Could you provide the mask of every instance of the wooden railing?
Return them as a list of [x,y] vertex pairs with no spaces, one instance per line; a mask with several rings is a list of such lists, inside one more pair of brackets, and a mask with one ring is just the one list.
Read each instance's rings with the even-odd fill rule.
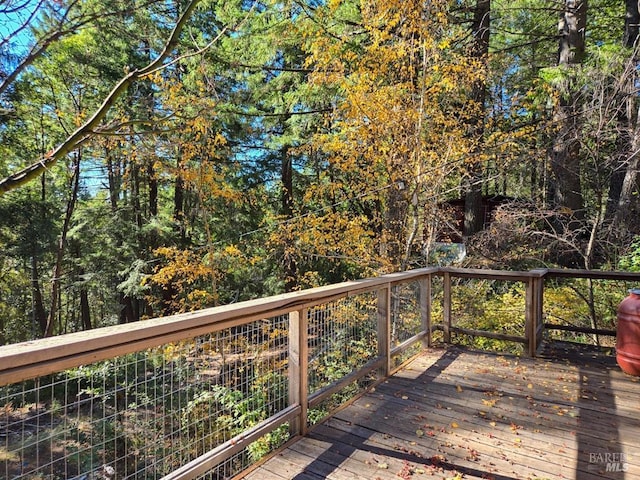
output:
[[[119,478],[147,478],[146,468],[166,479],[193,478],[219,468],[212,478],[230,476],[256,457],[251,445],[275,432],[284,438],[304,434],[308,426],[310,411],[332,402],[338,392],[350,390],[371,375],[387,376],[410,348],[428,341],[431,276],[438,272],[434,267],[307,290],[172,316],[0,347],[0,438],[6,439],[4,451],[0,450],[0,478],[67,478],[112,473]],[[109,379],[94,383],[90,375]],[[94,438],[99,445],[95,446],[86,438]],[[290,433],[282,435],[283,425]]]
[[[521,271],[503,271],[472,269],[448,268],[441,268],[439,273],[443,275],[444,280],[443,309],[443,321],[444,343],[451,343],[451,333],[454,332],[479,337],[477,336],[512,342],[522,343],[530,356],[534,356],[541,342],[543,329],[542,314],[542,307],[545,270]],[[525,303],[525,319],[524,331],[519,335],[513,335],[497,332],[486,331],[452,326],[452,277],[517,282],[524,282],[526,286]]]
[[[387,376],[408,357],[433,340],[435,331],[441,331],[443,342],[452,342],[456,335],[481,337],[522,344],[524,354],[536,355],[546,328],[612,335],[616,332],[545,322],[544,303],[545,281],[579,278],[593,280],[640,281],[640,274],[596,271],[542,269],[523,272],[449,268],[424,268],[161,318],[0,347],[0,413],[0,478],[34,478],[38,475],[67,478],[106,469],[121,478],[146,478],[148,468],[166,479],[188,479],[223,468],[218,477],[228,476],[257,458],[250,446],[286,428],[282,440],[306,433],[313,412],[325,414],[361,386]],[[453,302],[454,279],[524,283],[524,322],[518,334],[456,326]],[[81,423],[86,431],[110,421],[123,421],[113,438],[78,432]],[[212,432],[211,417],[248,422]],[[222,392],[232,397],[236,405],[258,405],[241,415],[224,403]],[[35,411],[44,435],[23,431]],[[147,438],[130,438],[135,432],[131,425],[144,418]],[[114,376],[113,384],[93,385],[93,368],[102,375]],[[28,458],[35,442],[37,451],[51,451],[45,460]],[[128,457],[129,443],[139,442],[135,462]],[[182,446],[181,437],[203,436]],[[108,368],[124,370],[124,377],[106,372]],[[432,311],[435,306],[442,309],[438,322]],[[98,447],[85,439],[99,437]],[[442,298],[442,303],[432,304],[432,298]],[[61,433],[61,423],[71,424]],[[73,454],[65,451],[73,443]],[[263,453],[280,445],[276,442]],[[167,444],[159,447],[157,438]]]
[[[585,287],[587,292],[582,298],[591,310],[596,301],[592,296],[592,281],[640,282],[640,273],[570,269],[537,269],[526,271],[504,271],[442,267],[438,273],[443,276],[443,322],[442,326],[444,343],[451,343],[453,333],[476,337],[483,337],[503,341],[523,344],[525,353],[534,357],[541,346],[544,332],[559,331],[610,336],[616,336],[616,329],[597,328],[545,321],[544,299],[545,283],[556,280],[569,280],[584,279],[588,281]],[[524,328],[521,334],[517,335],[453,326],[452,301],[452,282],[453,278],[462,278],[503,282],[522,282],[525,286]],[[626,293],[627,288],[621,287],[617,292],[621,299]],[[609,307],[611,317],[615,317],[615,304]]]

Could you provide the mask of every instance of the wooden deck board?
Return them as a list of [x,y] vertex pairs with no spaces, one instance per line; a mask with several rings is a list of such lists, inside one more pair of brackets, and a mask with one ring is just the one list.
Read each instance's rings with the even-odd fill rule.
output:
[[554,344],[535,359],[470,351],[454,347],[426,350],[404,368],[295,442],[240,478],[314,480],[321,478],[340,480],[360,478],[379,480],[406,478],[529,479],[618,480],[640,478],[640,379],[626,375],[615,365],[615,358],[595,350]]

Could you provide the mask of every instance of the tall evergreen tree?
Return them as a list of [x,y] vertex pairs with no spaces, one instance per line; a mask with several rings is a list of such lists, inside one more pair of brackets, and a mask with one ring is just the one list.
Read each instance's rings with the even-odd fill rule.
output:
[[581,98],[577,81],[579,67],[584,60],[586,49],[585,38],[587,27],[587,0],[565,0],[558,24],[559,45],[558,50],[558,63],[562,77],[558,84],[558,101],[553,118],[556,128],[556,133],[551,153],[551,165],[555,178],[555,201],[558,206],[567,209],[574,220],[568,225],[572,229],[579,228],[581,220],[585,218],[584,204],[581,179],[582,171],[580,152],[581,141],[580,136],[580,106]]
[[474,82],[470,95],[470,108],[475,110],[470,119],[469,133],[473,139],[474,145],[472,154],[474,158],[467,173],[465,189],[465,205],[463,231],[463,236],[468,236],[478,232],[483,228],[484,220],[482,204],[483,163],[481,159],[484,153],[485,146],[484,142],[487,88],[486,78],[488,74],[490,34],[491,0],[476,0],[473,10],[473,18],[471,29],[473,39],[470,54],[476,61],[477,68],[483,73]]

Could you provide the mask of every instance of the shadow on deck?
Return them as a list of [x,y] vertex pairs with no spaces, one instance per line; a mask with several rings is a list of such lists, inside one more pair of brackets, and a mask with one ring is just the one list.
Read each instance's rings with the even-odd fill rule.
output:
[[240,478],[254,479],[373,479],[454,478],[507,480],[516,479],[640,479],[640,379],[626,375],[618,368],[611,352],[590,347],[556,343],[548,345],[537,359],[473,351],[454,347],[426,350],[394,375],[324,422]]

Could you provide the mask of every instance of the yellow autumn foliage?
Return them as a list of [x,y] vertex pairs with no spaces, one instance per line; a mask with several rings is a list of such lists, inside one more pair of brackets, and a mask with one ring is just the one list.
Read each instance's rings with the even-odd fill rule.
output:
[[162,309],[164,313],[178,313],[195,310],[214,305],[217,297],[215,286],[219,273],[209,264],[203,261],[202,256],[191,250],[183,250],[176,247],[161,247],[153,251],[160,262],[155,268],[152,274],[146,277],[143,282],[147,286],[159,288],[163,292],[164,304],[158,305],[158,295],[151,295],[148,299],[153,307]]
[[[451,176],[459,173],[467,163],[481,160],[468,155],[472,148],[468,133],[468,124],[480,107],[469,101],[470,86],[486,74],[478,61],[453,48],[458,34],[447,22],[446,1],[424,2],[397,0],[361,1],[360,8],[362,30],[348,29],[328,35],[324,29],[309,39],[308,65],[314,69],[310,80],[316,85],[339,91],[339,98],[325,123],[328,127],[313,138],[314,146],[328,155],[329,169],[324,181],[313,187],[308,196],[314,198],[334,198],[337,189],[357,196],[371,192],[372,200],[384,208],[378,223],[384,229],[375,236],[381,241],[405,247],[387,248],[380,244],[372,250],[382,255],[375,263],[394,269],[406,267],[398,256],[408,257],[413,243],[429,241],[421,237],[429,220],[425,204],[438,198],[449,185]],[[327,4],[326,18],[338,17],[345,3],[333,0]],[[348,221],[362,224],[362,219],[352,215]],[[346,209],[335,214],[349,217],[351,213]]]

